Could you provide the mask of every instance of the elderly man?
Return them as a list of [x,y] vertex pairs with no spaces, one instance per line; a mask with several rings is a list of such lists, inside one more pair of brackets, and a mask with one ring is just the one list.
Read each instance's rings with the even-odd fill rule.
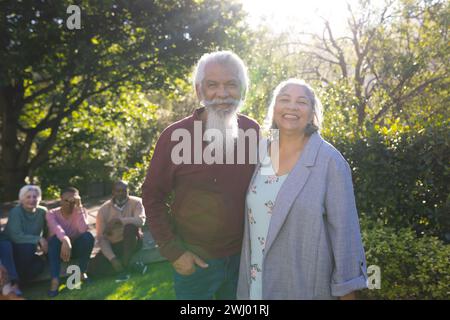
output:
[[[142,248],[143,236],[141,229],[145,222],[145,211],[140,198],[129,195],[127,182],[122,181],[118,181],[114,183],[112,191],[112,199],[105,202],[99,210],[96,219],[96,227],[98,243],[101,250],[92,261],[90,265],[89,272],[94,275],[109,275],[118,274],[118,281],[126,281],[129,277],[129,270],[131,258],[135,252]],[[145,272],[146,266],[140,264],[133,267],[140,268],[139,272]]]
[[[151,232],[159,247],[161,255],[167,258],[174,267],[174,285],[177,299],[235,299],[244,221],[245,195],[255,166],[247,161],[240,163],[235,159],[242,157],[250,158],[250,152],[246,144],[244,150],[237,148],[239,139],[249,131],[258,134],[259,126],[255,121],[238,113],[239,108],[243,102],[248,84],[246,68],[241,59],[229,50],[204,55],[199,61],[193,76],[196,93],[202,107],[194,111],[192,115],[167,127],[158,139],[143,187],[143,201]],[[178,138],[188,134],[190,138],[180,160]],[[170,212],[166,204],[167,197],[173,193],[174,197],[170,204]],[[210,150],[214,150],[215,163],[205,158],[214,153]],[[188,158],[191,154],[194,160]]]

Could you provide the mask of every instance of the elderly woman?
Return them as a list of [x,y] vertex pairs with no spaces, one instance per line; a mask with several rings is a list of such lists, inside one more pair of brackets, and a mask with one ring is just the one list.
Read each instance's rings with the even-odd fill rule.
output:
[[27,282],[33,279],[43,271],[45,266],[44,260],[39,256],[35,254],[38,248],[44,253],[47,253],[48,247],[47,241],[43,236],[46,225],[45,217],[47,209],[38,205],[41,199],[41,190],[38,186],[30,185],[26,185],[20,189],[19,196],[19,204],[10,211],[8,217],[8,222],[6,228],[6,232],[12,243],[15,263],[19,277],[19,282]]
[[351,171],[348,164],[341,154],[330,144],[323,139],[318,132],[321,125],[322,115],[320,102],[312,88],[302,80],[290,79],[278,85],[274,92],[268,115],[272,129],[278,129],[279,140],[272,143],[279,143],[279,148],[270,148],[260,164],[256,168],[248,190],[246,202],[246,217],[237,296],[241,299],[355,299],[355,291],[366,287],[367,278],[364,249],[362,243],[352,184]]

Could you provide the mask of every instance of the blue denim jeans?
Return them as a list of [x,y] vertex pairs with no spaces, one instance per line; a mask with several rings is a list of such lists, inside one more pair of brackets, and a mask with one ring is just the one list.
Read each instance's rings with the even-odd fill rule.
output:
[[218,259],[209,259],[204,261],[209,265],[206,269],[196,266],[196,270],[193,274],[186,276],[180,274],[174,271],[174,286],[177,300],[210,300],[214,298],[221,300],[236,300],[236,294],[239,269],[240,254]]
[[8,276],[10,281],[17,281],[18,279],[18,275],[17,273],[13,255],[13,250],[11,242],[7,240],[4,240],[0,241],[0,260],[2,264],[6,269],[8,273]]
[[[72,254],[71,258],[78,258],[78,264],[82,273],[86,272],[91,253],[94,245],[95,240],[93,236],[90,232],[85,232],[79,236],[79,237],[72,241]],[[50,238],[48,242],[49,249],[48,250],[48,257],[50,268],[51,278],[59,278],[60,274],[60,268],[61,260],[60,255],[62,243],[55,235]]]

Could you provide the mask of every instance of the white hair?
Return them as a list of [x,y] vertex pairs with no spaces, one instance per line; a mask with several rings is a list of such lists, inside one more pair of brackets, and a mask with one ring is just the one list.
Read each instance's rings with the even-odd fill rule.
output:
[[40,187],[35,185],[26,185],[22,187],[19,192],[19,203],[21,203],[22,204],[25,197],[28,192],[33,191],[37,193],[38,197],[38,202],[40,202],[42,198],[42,193]]
[[320,100],[317,96],[313,88],[302,79],[291,78],[280,83],[274,90],[271,102],[269,106],[266,118],[264,122],[264,127],[267,129],[278,129],[273,119],[274,113],[274,109],[276,102],[277,97],[278,97],[283,89],[289,85],[295,85],[299,86],[304,89],[307,96],[311,103],[314,115],[312,124],[318,129],[315,131],[319,131],[322,127],[323,118],[323,114],[322,105]]
[[205,68],[208,63],[216,63],[224,65],[230,65],[236,67],[237,71],[238,78],[240,82],[242,97],[245,97],[248,87],[249,81],[248,77],[247,68],[241,58],[240,58],[234,53],[230,51],[215,51],[217,52],[207,53],[201,57],[196,66],[193,74],[193,78],[194,88],[201,88],[201,84],[204,78],[205,74]]

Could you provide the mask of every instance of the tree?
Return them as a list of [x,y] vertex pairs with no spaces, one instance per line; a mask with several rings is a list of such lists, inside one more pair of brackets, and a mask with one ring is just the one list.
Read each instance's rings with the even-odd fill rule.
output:
[[2,194],[6,200],[16,199],[18,187],[23,184],[26,177],[46,162],[60,132],[62,123],[70,120],[75,111],[91,108],[90,99],[106,92],[115,92],[120,87],[138,88],[142,90],[149,90],[169,88],[172,79],[183,76],[201,54],[220,45],[225,46],[244,35],[244,25],[238,23],[243,17],[240,5],[230,1],[213,0],[201,1],[172,0],[168,1],[77,1],[81,11],[81,29],[68,30],[66,20],[70,15],[65,12],[72,1],[18,1],[11,0],[0,3],[1,18],[0,23],[0,104],[2,181],[4,188]]
[[119,94],[108,92],[90,99],[90,109],[82,108],[72,113],[71,121],[63,121],[56,141],[49,153],[49,160],[35,170],[30,178],[41,186],[45,197],[50,198],[59,196],[55,192],[68,185],[75,185],[82,194],[90,196],[89,191],[94,185],[109,185],[112,181],[122,178],[124,172],[140,163],[143,157],[148,155],[153,141],[160,129],[161,118],[158,114],[159,105],[150,102],[151,98],[137,90],[133,91],[128,88],[119,88]]
[[350,97],[348,105],[340,105],[346,108],[351,108],[356,111],[357,128],[362,129],[366,123],[370,125],[383,124],[383,120],[390,117],[402,117],[404,121],[418,110],[411,108],[411,102],[418,97],[436,100],[436,93],[448,87],[449,80],[448,18],[450,7],[447,1],[403,0],[386,0],[383,6],[374,8],[374,1],[361,0],[359,7],[355,9],[348,5],[348,35],[336,36],[333,27],[328,20],[324,19],[324,27],[322,35],[303,32],[300,39],[288,41],[284,45],[297,52],[299,72],[305,76],[323,83],[333,91],[342,91],[342,95]]

